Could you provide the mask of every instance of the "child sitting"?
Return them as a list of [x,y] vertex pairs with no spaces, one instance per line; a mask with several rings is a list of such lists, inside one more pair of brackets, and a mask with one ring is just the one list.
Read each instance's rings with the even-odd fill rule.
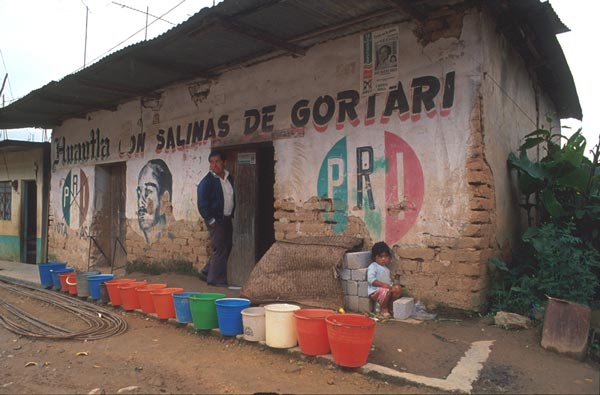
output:
[[391,260],[391,248],[384,242],[376,242],[372,248],[372,256],[373,262],[369,265],[367,273],[368,287],[368,293],[370,298],[380,304],[382,315],[387,318],[390,317],[390,310],[393,302],[401,296],[402,288],[398,285],[394,285],[392,280],[390,271],[387,267]]

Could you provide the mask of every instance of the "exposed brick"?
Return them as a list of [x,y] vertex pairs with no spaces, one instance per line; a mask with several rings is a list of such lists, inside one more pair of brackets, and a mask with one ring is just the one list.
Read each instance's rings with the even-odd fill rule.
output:
[[296,223],[299,225],[298,230],[299,232],[316,235],[331,235],[333,232],[328,224],[321,223]]
[[437,277],[424,275],[416,275],[410,276],[402,277],[400,281],[403,284],[409,289],[416,288],[422,288],[426,289],[431,288],[437,286],[436,281]]
[[458,275],[473,276],[484,276],[487,272],[487,262],[482,262],[480,263],[458,263],[453,266],[453,273]]
[[484,250],[468,249],[455,249],[457,250],[449,249],[443,249],[439,255],[439,259],[443,261],[460,262],[479,262],[486,256]]
[[475,197],[479,197],[489,199],[494,197],[493,190],[490,185],[486,184],[479,184],[475,185],[470,185],[469,187],[469,191],[471,195]]
[[421,267],[420,262],[419,262],[412,260],[399,260],[399,266],[403,269],[401,270],[410,271],[420,271]]
[[426,261],[421,263],[421,269],[422,273],[431,275],[434,274],[439,274],[451,272],[452,268],[451,262],[430,261]]
[[291,201],[286,201],[278,200],[274,202],[274,206],[275,210],[294,211],[295,211],[296,207],[296,206],[295,202]]
[[491,220],[492,216],[490,212],[486,211],[471,211],[469,218],[469,222],[473,223],[474,224],[487,224],[491,223]]
[[469,204],[469,208],[472,210],[491,210],[495,208],[495,204],[493,200],[491,199],[475,197],[470,199]]
[[399,258],[415,260],[419,259],[420,260],[430,260],[434,258],[435,254],[435,250],[428,248],[398,248],[393,251]]
[[488,167],[486,163],[480,158],[468,158],[466,162],[466,165],[467,169],[472,170],[486,170]]
[[468,224],[462,232],[463,236],[472,237],[489,237],[492,235],[493,229],[491,224]]
[[486,278],[481,277],[477,276],[470,277],[466,276],[441,276],[438,281],[438,287],[445,288],[451,291],[458,291],[466,293],[470,291],[476,291],[482,289],[486,287],[488,282]]
[[493,183],[493,177],[490,173],[482,171],[471,171],[467,172],[467,179],[469,183],[494,184]]
[[274,223],[274,227],[275,231],[281,231],[287,233],[291,232],[296,233],[297,231],[297,223],[284,223],[280,221],[275,221]]
[[490,243],[490,238],[486,237],[463,237],[458,239],[454,247],[457,249],[461,249],[470,248],[479,249],[488,248]]

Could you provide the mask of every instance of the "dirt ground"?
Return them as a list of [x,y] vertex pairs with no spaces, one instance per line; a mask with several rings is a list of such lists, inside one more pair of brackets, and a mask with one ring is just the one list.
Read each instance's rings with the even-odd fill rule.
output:
[[[105,339],[89,341],[35,339],[18,336],[0,326],[0,394],[65,393],[87,393],[96,387],[112,394],[125,387],[136,386],[136,393],[435,393],[440,390],[368,377],[350,369],[342,369],[332,363],[294,356],[262,345],[195,331],[190,325],[166,323],[138,312],[129,312],[107,306],[127,321],[129,328],[126,333]],[[368,361],[397,370],[430,377],[445,378],[475,340],[494,340],[491,354],[474,386],[474,393],[599,393],[600,366],[592,361],[581,362],[547,351],[540,347],[540,327],[522,331],[508,331],[492,326],[482,317],[440,316],[438,320],[414,324],[392,321],[377,324],[375,337]],[[44,304],[0,290],[0,300],[6,300],[49,321],[74,329],[80,324],[78,320]],[[134,273],[126,276],[154,283],[162,282],[191,291],[220,291],[234,298],[240,291],[209,287],[194,277],[174,274],[152,275]],[[34,366],[26,366],[28,362],[37,362]],[[76,355],[83,350],[87,355]]]

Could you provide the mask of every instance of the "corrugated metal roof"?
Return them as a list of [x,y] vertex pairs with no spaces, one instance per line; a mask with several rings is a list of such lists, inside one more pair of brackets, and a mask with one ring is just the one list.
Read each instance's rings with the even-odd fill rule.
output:
[[[241,66],[283,55],[302,56],[309,47],[317,43],[383,25],[413,19],[422,20],[440,8],[466,3],[459,0],[253,0],[226,0],[212,8],[205,8],[184,22],[154,39],[129,46],[105,57],[96,63],[57,82],[53,81],[0,110],[0,128],[7,129],[29,127],[51,128],[70,118],[85,117],[87,113],[102,109],[115,110],[118,105],[139,96],[146,96],[173,83],[199,78],[214,78],[231,67]],[[557,106],[561,118],[573,117],[581,119],[581,108],[571,73],[555,35],[567,30],[549,5],[538,0],[471,0],[467,4],[482,4],[489,7],[501,22],[502,30],[513,42],[526,60],[534,65],[541,82]]]

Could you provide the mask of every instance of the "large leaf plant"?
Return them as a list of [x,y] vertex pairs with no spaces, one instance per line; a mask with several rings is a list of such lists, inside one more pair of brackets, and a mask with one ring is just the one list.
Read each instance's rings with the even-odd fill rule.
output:
[[[539,129],[525,136],[517,154],[511,153],[508,159],[509,168],[517,173],[518,186],[522,196],[520,206],[526,210],[529,228],[521,240],[522,244],[513,255],[513,260],[508,265],[497,259],[489,260],[493,281],[490,294],[492,311],[507,310],[527,314],[545,304],[547,295],[588,304],[596,297],[600,264],[600,171],[599,167],[600,143],[590,151],[591,158],[586,157],[586,140],[580,130],[568,138],[545,129]],[[530,158],[542,158],[537,161]]]

